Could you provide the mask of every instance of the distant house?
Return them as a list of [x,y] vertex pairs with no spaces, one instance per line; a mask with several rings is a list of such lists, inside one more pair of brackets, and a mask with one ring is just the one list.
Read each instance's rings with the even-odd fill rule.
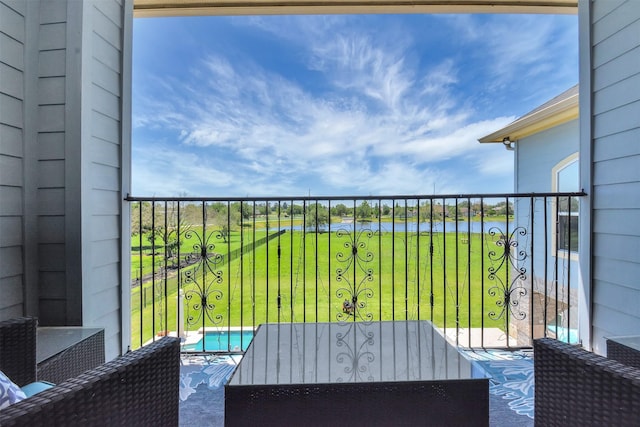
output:
[[[502,143],[515,153],[514,187],[517,193],[579,192],[579,129],[578,84],[521,117],[505,127],[478,140],[482,143]],[[577,342],[578,306],[578,250],[579,204],[577,200],[564,197],[534,204],[534,221],[531,225],[531,206],[515,206],[516,224],[527,226],[527,234],[523,239],[533,238],[542,239],[546,229],[549,236],[547,247],[538,246],[540,251],[548,251],[556,261],[551,264],[543,265],[543,254],[531,254],[533,261],[528,270],[526,287],[530,290],[533,279],[533,301],[553,301],[557,291],[560,303],[570,301],[571,313],[565,306],[553,307],[546,313],[533,307],[535,336],[542,336],[545,327],[548,333],[566,341]],[[518,338],[530,333],[531,322],[512,319],[510,328]]]

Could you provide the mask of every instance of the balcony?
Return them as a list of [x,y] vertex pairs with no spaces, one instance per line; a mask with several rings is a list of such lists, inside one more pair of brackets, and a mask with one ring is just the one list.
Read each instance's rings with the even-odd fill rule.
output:
[[167,334],[182,336],[184,353],[244,353],[258,325],[268,323],[366,322],[382,320],[431,320],[456,346],[468,348],[503,348],[512,350],[531,347],[533,339],[548,336],[571,342],[577,342],[577,204],[583,193],[538,193],[417,196],[226,198],[159,198],[127,197],[131,207],[131,347],[136,348]]

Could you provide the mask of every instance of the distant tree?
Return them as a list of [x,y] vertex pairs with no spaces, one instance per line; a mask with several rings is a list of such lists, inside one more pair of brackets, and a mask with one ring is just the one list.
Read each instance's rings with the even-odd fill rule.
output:
[[418,208],[419,221],[424,222],[426,222],[430,220],[431,216],[431,211],[432,207],[431,202],[423,202],[423,204]]
[[[158,250],[163,249],[167,259],[174,259],[181,244],[180,238],[192,228],[191,224],[187,222],[183,213],[182,205],[179,206],[178,202],[170,202],[166,203],[160,202],[155,203],[147,202],[136,203],[132,207],[132,236],[144,235],[147,241]],[[180,216],[178,213],[180,207]]]
[[372,215],[372,209],[368,202],[365,199],[360,205],[357,209],[357,217],[361,219],[370,219]]
[[345,204],[340,203],[336,205],[336,206],[332,208],[332,215],[342,217],[346,215],[348,211],[348,210]]
[[390,215],[391,211],[391,208],[386,204],[383,205],[382,214],[386,216]]
[[301,205],[292,204],[289,209],[290,213],[290,215],[294,216],[295,215],[302,215],[304,211],[303,208],[303,206]]
[[319,231],[319,229],[328,223],[329,213],[327,208],[321,204],[315,203],[316,204],[311,204],[307,207],[306,216],[306,226],[312,230]]

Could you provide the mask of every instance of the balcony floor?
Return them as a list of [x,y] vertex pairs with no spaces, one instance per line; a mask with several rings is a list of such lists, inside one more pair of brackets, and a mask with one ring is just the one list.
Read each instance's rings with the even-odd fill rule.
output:
[[[533,360],[531,351],[511,351],[484,349],[482,350],[463,350],[468,358],[476,361],[490,376],[490,423],[491,427],[514,426],[533,426],[534,389]],[[204,425],[211,426],[224,426],[224,385],[241,356],[184,356],[181,368],[180,401],[180,426]]]

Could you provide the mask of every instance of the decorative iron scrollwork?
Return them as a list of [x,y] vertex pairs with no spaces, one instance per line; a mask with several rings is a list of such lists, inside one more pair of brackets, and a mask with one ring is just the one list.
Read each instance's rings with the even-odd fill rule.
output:
[[[496,302],[497,311],[490,311],[488,315],[492,320],[498,320],[504,317],[507,323],[509,314],[521,321],[527,315],[520,307],[520,299],[528,294],[523,284],[526,279],[526,270],[523,265],[527,255],[525,251],[518,248],[519,243],[516,236],[527,236],[527,230],[523,227],[516,227],[507,237],[498,227],[492,227],[489,231],[490,236],[500,235],[495,243],[500,250],[488,252],[488,256],[492,264],[488,270],[488,279],[494,281],[495,285],[489,288],[488,292],[490,296],[498,298]],[[513,272],[513,278],[509,278],[509,272]],[[505,274],[497,274],[501,271]]]
[[335,378],[337,382],[375,381],[370,369],[370,365],[375,359],[375,354],[367,349],[374,345],[374,333],[365,329],[365,324],[361,323],[350,323],[347,331],[343,333],[340,332],[336,334],[336,346],[345,349],[336,355],[336,360],[338,364],[345,364],[344,368],[345,378],[341,377]]
[[216,313],[216,306],[215,302],[223,299],[223,292],[215,286],[223,282],[223,272],[217,268],[223,264],[224,260],[222,255],[214,251],[215,245],[211,240],[224,238],[223,233],[218,231],[207,233],[205,238],[205,232],[201,235],[193,231],[188,231],[185,235],[185,239],[196,238],[199,242],[193,245],[194,252],[186,256],[187,264],[195,264],[193,268],[184,271],[183,287],[187,308],[187,316],[186,320],[188,325],[198,325],[203,319],[210,321],[212,326],[222,323],[223,315]]
[[373,291],[366,283],[373,281],[373,269],[366,266],[374,260],[374,254],[368,248],[368,241],[374,234],[371,229],[363,229],[358,232],[351,232],[341,228],[336,233],[337,239],[346,239],[343,246],[347,251],[336,253],[336,259],[345,266],[336,269],[336,281],[345,283],[337,289],[336,296],[342,300],[342,311],[336,315],[338,322],[357,318],[368,321],[373,320],[373,314],[369,312],[364,312],[366,305],[365,299],[373,298]]

